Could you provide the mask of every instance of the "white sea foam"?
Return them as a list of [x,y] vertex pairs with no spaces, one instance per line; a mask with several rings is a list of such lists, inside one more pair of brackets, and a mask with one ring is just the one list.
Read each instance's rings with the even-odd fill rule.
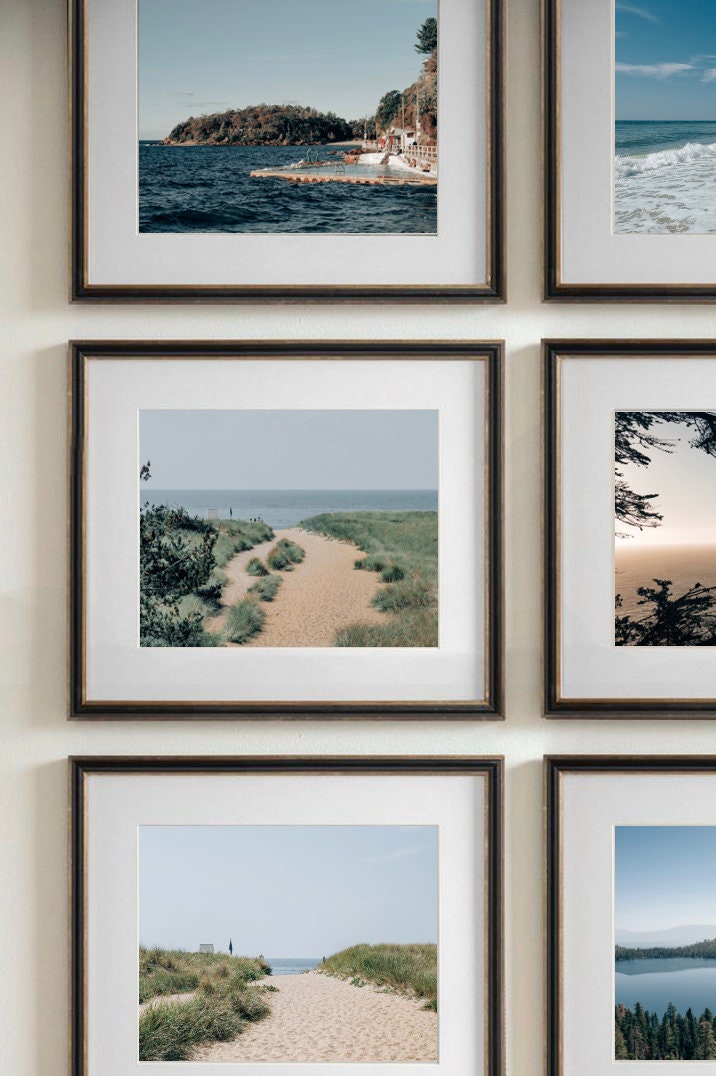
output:
[[686,233],[703,234],[716,232],[716,144],[688,143],[678,148],[658,151],[641,156],[616,156],[615,161],[615,231],[625,233]]

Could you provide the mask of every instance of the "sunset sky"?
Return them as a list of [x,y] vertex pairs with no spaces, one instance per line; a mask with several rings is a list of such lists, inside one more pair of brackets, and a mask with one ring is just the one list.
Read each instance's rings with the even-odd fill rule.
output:
[[620,468],[633,491],[643,494],[658,493],[652,504],[663,516],[663,524],[654,528],[646,528],[641,531],[619,525],[619,529],[629,533],[629,540],[616,539],[617,549],[638,544],[651,546],[685,544],[716,544],[716,459],[703,451],[692,448],[689,443],[694,433],[681,424],[665,423],[652,427],[650,432],[661,438],[673,440],[671,453],[659,450],[648,450],[652,461],[648,467],[627,466]]

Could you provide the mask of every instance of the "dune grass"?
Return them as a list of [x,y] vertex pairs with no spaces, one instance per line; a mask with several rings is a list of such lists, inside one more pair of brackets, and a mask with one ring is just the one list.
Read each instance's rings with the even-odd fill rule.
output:
[[377,572],[387,586],[376,594],[373,600],[374,606],[386,614],[385,624],[366,624],[357,622],[338,632],[334,640],[334,646],[353,647],[437,647],[438,641],[438,512],[368,512],[324,514],[309,518],[300,524],[306,530],[354,544],[367,555],[354,561],[356,569]]
[[267,566],[275,571],[283,570],[288,571],[292,570],[294,565],[299,563],[304,559],[305,551],[302,547],[287,539],[283,538],[272,548],[267,556],[266,561]]
[[275,536],[271,527],[264,523],[254,523],[242,520],[212,520],[211,522],[218,535],[214,550],[214,556],[217,567],[222,568],[238,553],[249,550],[259,543],[270,540]]
[[171,994],[188,993],[187,1001],[156,1002],[147,1006],[139,1017],[139,1061],[187,1060],[196,1046],[204,1042],[227,1041],[241,1033],[247,1022],[253,1022],[267,1015],[270,1010],[263,996],[264,988],[251,985],[271,971],[262,958],[231,957],[221,954],[204,954],[156,949],[140,949],[139,1002]]
[[268,574],[260,579],[248,589],[248,593],[254,595],[262,601],[269,602],[273,601],[279,588],[283,581],[281,577],[275,574]]
[[247,573],[252,576],[257,577],[265,576],[269,574],[269,570],[258,557],[252,557],[248,562],[246,568]]
[[365,981],[425,1000],[425,1009],[437,1011],[437,946],[433,944],[416,944],[398,945],[384,944],[374,945],[360,944],[342,951],[323,960],[316,970],[321,973],[331,975],[344,980],[355,980],[355,985],[362,985]]
[[229,609],[226,620],[224,632],[227,640],[236,643],[243,643],[252,636],[262,630],[265,619],[265,613],[253,599],[244,599]]

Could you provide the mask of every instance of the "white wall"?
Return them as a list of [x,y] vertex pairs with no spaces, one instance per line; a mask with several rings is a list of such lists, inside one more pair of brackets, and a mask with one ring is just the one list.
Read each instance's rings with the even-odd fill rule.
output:
[[[255,307],[70,306],[67,301],[68,178],[64,0],[0,0],[0,98],[3,118],[0,175],[0,462],[3,516],[0,530],[2,703],[0,721],[0,1036],[5,1071],[13,1076],[55,1076],[64,1072],[68,1034],[68,933],[66,829],[66,756],[73,753],[505,753],[508,765],[507,908],[507,1035],[510,1072],[524,1076],[541,1074],[543,1051],[543,882],[541,837],[541,758],[544,752],[716,752],[716,726],[695,722],[543,722],[540,718],[540,595],[541,469],[538,341],[544,336],[716,337],[716,307],[545,305],[540,304],[540,162],[537,0],[510,0],[508,87],[509,304],[504,307]],[[65,341],[69,338],[401,337],[407,329],[414,337],[454,339],[506,338],[509,359],[506,480],[507,513],[508,721],[504,724],[279,723],[67,724],[65,720],[67,650]]]

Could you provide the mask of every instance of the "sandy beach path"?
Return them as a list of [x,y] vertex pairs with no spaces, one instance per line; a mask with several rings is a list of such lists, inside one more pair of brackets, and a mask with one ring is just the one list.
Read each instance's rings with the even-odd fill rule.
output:
[[191,1061],[222,1062],[272,1061],[299,1062],[437,1062],[437,1013],[422,1010],[422,1002],[383,992],[369,984],[361,988],[331,977],[312,972],[293,976],[273,976],[265,981],[277,987],[279,992],[265,995],[273,1011],[265,1019],[248,1027],[233,1041],[199,1048]]
[[[278,572],[283,581],[274,601],[260,603],[266,617],[263,630],[242,646],[261,647],[331,647],[336,631],[354,622],[384,623],[384,615],[369,604],[381,584],[377,573],[354,570],[354,561],[363,555],[354,545],[334,540],[296,528],[276,530],[276,539],[234,557],[225,568],[231,580],[221,596],[225,603],[233,604],[245,596],[247,590],[257,579],[246,574],[245,567],[252,555],[264,558],[274,544],[283,537],[293,540],[305,550],[304,560],[291,571]],[[227,614],[223,613],[205,622],[207,630],[221,630]]]
[[139,1004],[139,1015],[148,1008],[153,1007],[161,1003],[173,1004],[186,1002],[192,1000],[195,995],[195,991],[169,995],[158,995],[145,1002]]

